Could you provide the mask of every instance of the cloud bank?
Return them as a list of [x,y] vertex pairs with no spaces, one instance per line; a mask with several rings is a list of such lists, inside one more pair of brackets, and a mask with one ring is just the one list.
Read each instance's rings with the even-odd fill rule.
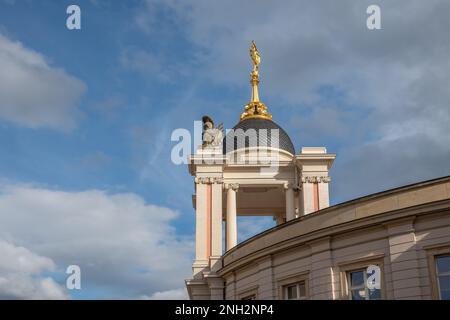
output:
[[[59,298],[64,297],[61,286],[45,276],[46,271],[60,271],[65,278],[64,270],[70,265],[75,264],[80,266],[82,275],[81,290],[89,290],[88,296],[96,298],[138,298],[168,291],[165,295],[175,292],[175,297],[180,297],[179,291],[171,291],[182,287],[185,279],[190,276],[190,268],[193,257],[193,240],[189,238],[179,238],[170,223],[178,217],[178,213],[167,208],[146,204],[143,199],[134,194],[108,194],[99,190],[92,190],[80,192],[67,192],[26,185],[9,184],[3,187],[0,193],[0,279],[0,297],[36,298],[49,296]],[[44,277],[40,280],[30,283],[30,276]],[[7,290],[14,287],[14,293]],[[103,296],[101,292],[107,292],[107,296]]]
[[62,286],[57,283],[50,277],[41,275],[44,271],[55,271],[55,265],[53,261],[46,257],[40,256],[23,247],[19,247],[0,239],[0,299],[68,299],[68,294]]

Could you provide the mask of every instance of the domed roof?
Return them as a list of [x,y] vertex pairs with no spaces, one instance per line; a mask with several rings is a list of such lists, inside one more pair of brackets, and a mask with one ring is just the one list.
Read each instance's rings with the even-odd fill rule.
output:
[[264,103],[259,100],[259,93],[258,89],[259,79],[259,66],[261,58],[253,40],[250,49],[250,54],[253,64],[253,69],[251,73],[250,83],[252,87],[251,100],[244,108],[244,112],[240,115],[240,122],[227,134],[223,140],[223,155],[236,150],[255,147],[263,147],[274,148],[285,151],[293,155],[295,154],[295,150],[291,140],[285,131],[272,120],[272,115],[268,112],[267,107]]
[[[223,141],[223,153],[225,154],[239,149],[253,147],[260,147],[258,146],[277,148],[288,152],[294,155],[295,153],[295,149],[293,144],[287,133],[279,126],[271,120],[260,118],[249,118],[239,122],[226,136]],[[277,146],[275,139],[276,139],[276,133],[271,130],[277,128],[279,141]],[[252,137],[248,137],[252,134],[252,131],[256,133],[256,138]]]

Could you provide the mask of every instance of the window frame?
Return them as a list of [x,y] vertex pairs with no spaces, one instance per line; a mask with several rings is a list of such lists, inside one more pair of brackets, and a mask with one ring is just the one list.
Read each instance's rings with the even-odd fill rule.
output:
[[[443,300],[441,294],[442,290],[440,288],[440,281],[439,277],[444,276],[450,276],[450,270],[446,272],[442,273],[439,273],[437,261],[440,257],[446,257],[450,258],[450,253],[448,254],[436,255],[435,258],[436,277],[436,280],[438,288],[438,294],[439,300]],[[444,290],[450,292],[450,289]]]
[[[254,286],[241,291],[237,294],[238,300],[258,300],[258,286]],[[253,297],[253,299],[248,299],[251,297]]]
[[[278,299],[283,300],[287,300],[287,293],[285,289],[289,286],[296,285],[302,283],[304,283],[305,290],[305,294],[304,298],[295,300],[308,300],[310,296],[309,295],[309,271],[305,271],[296,274],[276,279],[277,287],[277,291],[278,289],[277,295]],[[293,298],[289,300],[294,300]]]
[[[352,297],[352,291],[364,289],[365,293],[365,299],[363,300],[371,300],[366,298],[370,297],[369,292],[370,290],[368,289],[366,284],[367,282],[367,267],[365,268],[361,268],[347,271],[347,276],[348,296],[349,300],[353,300]],[[351,283],[351,273],[362,272],[363,274],[363,284],[362,284],[358,286],[352,286]],[[380,300],[381,298],[381,287],[380,290]]]
[[[306,281],[304,280],[293,283],[287,284],[282,286],[283,290],[283,300],[307,300],[306,289]],[[297,298],[295,299],[289,299],[288,296],[288,288],[295,286],[297,293]],[[300,295],[300,285],[303,285],[304,287],[305,295],[303,296]]]
[[[380,269],[380,300],[386,299],[386,287],[385,283],[384,262],[384,254],[376,256],[373,256],[368,259],[356,259],[352,261],[348,261],[338,264],[339,268],[340,282],[340,298],[343,300],[351,300],[351,292],[349,274],[351,272],[360,271],[364,271],[364,278],[366,284],[367,276],[367,267],[370,265],[377,265]],[[365,283],[364,285],[367,294],[368,294],[368,290]]]
[[438,275],[437,266],[437,257],[450,255],[450,247],[447,243],[443,245],[440,245],[432,247],[424,247],[427,253],[428,267],[428,271],[430,280],[431,288],[431,298],[434,300],[441,300],[441,295],[439,287]]

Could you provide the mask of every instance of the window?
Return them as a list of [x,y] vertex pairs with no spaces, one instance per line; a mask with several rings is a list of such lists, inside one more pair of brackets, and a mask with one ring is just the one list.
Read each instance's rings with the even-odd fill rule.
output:
[[276,282],[277,292],[276,294],[279,299],[286,300],[307,300],[309,296],[309,290],[308,286],[309,272],[307,271],[301,271],[295,274],[292,274],[275,279]]
[[257,300],[258,294],[258,286],[253,286],[253,287],[245,289],[237,294],[237,299],[240,300]]
[[306,299],[306,286],[304,281],[293,284],[283,286],[284,294],[284,299],[287,300],[302,300]]
[[358,269],[360,270],[355,270],[347,272],[348,290],[349,295],[349,299],[354,300],[374,300],[381,299],[381,294],[380,289],[369,289],[367,286],[367,269]]
[[385,287],[383,283],[384,279],[383,275],[384,263],[384,254],[373,255],[370,259],[365,258],[353,259],[350,261],[344,261],[338,264],[339,268],[340,289],[340,295],[341,299],[360,300],[379,300],[385,298]]
[[439,295],[439,299],[444,300],[450,300],[450,255],[445,255],[443,256],[438,256],[435,258],[436,264],[436,272],[438,287]]

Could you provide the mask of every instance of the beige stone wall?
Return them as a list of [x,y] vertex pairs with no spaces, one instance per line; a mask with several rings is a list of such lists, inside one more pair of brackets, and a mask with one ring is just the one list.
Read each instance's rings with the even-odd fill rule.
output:
[[306,281],[308,299],[347,299],[345,272],[357,268],[371,264],[379,264],[382,272],[381,290],[383,299],[435,299],[437,290],[435,281],[433,256],[437,254],[450,253],[450,178],[444,178],[429,182],[421,183],[359,199],[304,216],[279,226],[250,240],[228,252],[223,258],[223,267],[218,273],[226,280],[226,299],[239,299],[254,293],[258,299],[282,299],[282,285],[302,280]]

